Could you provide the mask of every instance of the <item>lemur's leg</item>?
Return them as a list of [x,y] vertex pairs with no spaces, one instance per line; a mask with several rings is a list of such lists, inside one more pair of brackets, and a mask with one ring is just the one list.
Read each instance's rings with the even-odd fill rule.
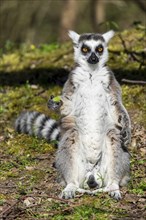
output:
[[113,128],[108,131],[106,137],[106,154],[108,155],[107,158],[107,181],[104,190],[105,192],[109,192],[110,196],[118,200],[121,199],[121,194],[119,188],[120,183],[123,177],[128,173],[129,173],[129,153],[122,148],[120,135],[120,131],[117,129]]
[[129,179],[128,175],[129,171],[129,153],[123,150],[121,145],[120,136],[120,131],[114,128],[109,130],[106,136],[106,143],[105,149],[102,156],[101,166],[100,169],[103,179],[104,185],[105,187],[93,190],[93,191],[90,190],[78,189],[78,192],[82,193],[86,193],[92,195],[96,194],[99,192],[109,192],[110,196],[117,200],[121,199],[121,195],[119,187],[119,185],[124,185]]
[[75,195],[75,193],[81,182],[82,182],[85,175],[85,170],[84,165],[81,158],[79,150],[80,140],[79,141],[78,131],[74,128],[72,128],[68,130],[63,134],[59,144],[59,146],[56,159],[56,165],[59,172],[62,176],[66,184],[66,186],[64,190],[62,191],[61,196],[61,197],[66,199],[73,198]]
[[125,149],[126,149],[131,141],[131,124],[129,116],[125,108],[122,104],[123,103],[119,103],[114,97],[112,97],[109,102],[110,102],[111,108],[110,106],[111,111],[110,113],[118,129],[120,130],[121,140],[123,147],[125,147]]
[[122,146],[126,149],[128,149],[128,146],[131,141],[131,124],[129,116],[126,110],[122,104],[117,104],[117,106],[115,106],[115,111],[112,112],[115,112],[114,117],[114,121],[115,121],[118,128],[119,129],[120,129],[121,140]]
[[116,80],[115,79],[114,75],[111,72],[109,79],[110,79],[108,89],[107,95],[107,99],[109,104],[110,110],[110,115],[113,119],[113,120],[116,125],[119,130],[120,128],[121,140],[122,144],[125,149],[127,149],[128,146],[131,141],[131,124],[129,116],[127,111],[123,105],[122,102],[122,98],[120,86]]

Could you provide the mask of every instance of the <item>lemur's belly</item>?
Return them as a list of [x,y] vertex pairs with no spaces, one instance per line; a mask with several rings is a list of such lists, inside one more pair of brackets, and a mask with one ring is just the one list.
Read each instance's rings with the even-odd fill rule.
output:
[[96,133],[96,134],[104,132],[103,129],[105,126],[108,119],[108,105],[107,101],[106,92],[101,84],[99,84],[99,85],[91,87],[90,85],[85,85],[78,89],[78,91],[75,98],[75,113],[77,127],[78,127],[81,134],[86,135],[91,135]]
[[76,124],[80,135],[82,146],[85,150],[86,154],[88,155],[87,157],[90,162],[95,163],[97,159],[97,156],[100,154],[101,150],[101,145],[104,141],[105,133],[106,126],[109,120],[108,109],[108,105],[106,96],[106,92],[101,84],[97,85],[99,86],[94,87],[88,86],[84,86],[79,89],[76,98],[75,103],[75,108]]

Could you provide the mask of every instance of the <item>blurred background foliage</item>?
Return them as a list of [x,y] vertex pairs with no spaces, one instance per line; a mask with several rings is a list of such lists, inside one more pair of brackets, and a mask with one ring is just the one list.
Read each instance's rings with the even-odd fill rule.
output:
[[67,32],[68,29],[73,29],[79,33],[86,32],[103,32],[110,28],[121,31],[122,30],[133,26],[134,25],[146,25],[146,7],[145,0],[0,0],[0,47],[3,47],[7,40],[7,43],[12,42],[19,43],[26,42],[35,44],[57,42],[58,40],[62,42],[68,39]]

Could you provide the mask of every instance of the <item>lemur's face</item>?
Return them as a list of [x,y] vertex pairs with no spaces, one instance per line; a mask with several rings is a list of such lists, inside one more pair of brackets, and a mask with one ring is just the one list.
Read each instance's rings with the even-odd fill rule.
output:
[[70,30],[69,35],[72,39],[74,44],[74,52],[75,62],[77,62],[79,64],[84,65],[88,64],[90,66],[95,66],[95,67],[99,65],[102,66],[107,62],[108,58],[108,53],[107,46],[108,42],[112,37],[114,35],[114,31],[110,31],[102,35],[100,34],[85,34],[79,35],[76,33]]
[[[97,39],[99,40],[95,40],[94,38],[90,40],[79,40],[80,41],[79,46],[80,54],[80,58],[84,60],[90,64],[96,64],[102,59],[104,52],[105,46],[104,39],[102,38]],[[90,35],[94,37],[96,36],[94,35]],[[82,37],[79,37],[82,39],[83,35]]]

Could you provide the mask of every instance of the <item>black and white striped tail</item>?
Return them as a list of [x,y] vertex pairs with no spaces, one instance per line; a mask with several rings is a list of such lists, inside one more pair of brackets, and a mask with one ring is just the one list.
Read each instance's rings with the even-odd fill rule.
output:
[[27,112],[21,113],[19,117],[16,119],[15,126],[15,130],[19,133],[23,133],[28,134],[42,138],[46,139],[48,141],[59,140],[60,134],[60,129],[57,121],[54,120],[43,114],[38,112],[33,111],[31,112]]

